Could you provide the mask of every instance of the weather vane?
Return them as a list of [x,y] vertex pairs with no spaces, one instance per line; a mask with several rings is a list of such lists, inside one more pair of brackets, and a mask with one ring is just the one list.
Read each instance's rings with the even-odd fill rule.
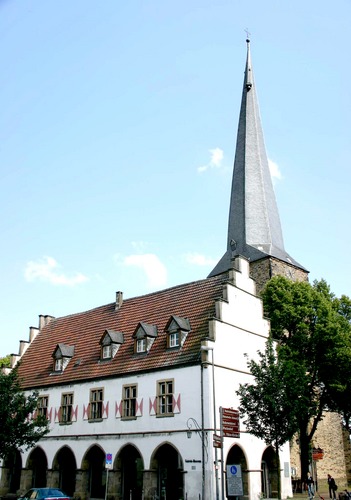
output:
[[247,41],[251,40],[250,39],[250,35],[252,34],[248,31],[248,29],[247,27],[244,31],[246,32],[247,37]]

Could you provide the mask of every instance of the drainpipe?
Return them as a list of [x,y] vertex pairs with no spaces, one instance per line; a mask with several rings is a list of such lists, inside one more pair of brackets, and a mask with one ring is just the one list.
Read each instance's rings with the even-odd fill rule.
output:
[[205,440],[204,419],[204,391],[203,374],[204,366],[203,368],[203,363],[201,361],[201,425],[202,433],[201,437],[202,441],[202,500],[205,500]]

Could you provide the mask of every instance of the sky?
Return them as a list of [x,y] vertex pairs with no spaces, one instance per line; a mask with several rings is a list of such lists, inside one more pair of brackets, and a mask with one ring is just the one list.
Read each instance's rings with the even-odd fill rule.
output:
[[246,54],[246,30],[250,32],[252,61],[266,145],[281,220],[286,251],[310,272],[310,281],[325,278],[335,296],[351,295],[350,249],[351,177],[351,77],[349,28],[351,21],[351,0],[297,0],[176,0],[99,0],[0,0],[0,329],[0,356],[18,352],[20,340],[29,340],[29,326],[38,326],[38,315],[64,316],[114,302],[116,291],[122,291],[124,299],[205,278],[225,252],[233,161]]

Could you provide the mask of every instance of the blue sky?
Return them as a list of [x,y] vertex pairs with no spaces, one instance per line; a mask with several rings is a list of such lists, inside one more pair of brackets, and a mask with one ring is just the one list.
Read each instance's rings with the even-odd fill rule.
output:
[[38,326],[38,314],[63,316],[115,301],[115,292],[121,290],[126,298],[206,277],[225,251],[232,170],[246,51],[246,27],[251,32],[251,51],[267,151],[274,168],[274,185],[281,218],[286,251],[310,271],[310,280],[325,278],[336,295],[351,295],[349,262],[351,195],[351,150],[350,43],[351,1],[215,0],[132,0],[128,2],[115,0],[60,0],[0,0],[0,200],[1,222],[0,271],[0,356],[18,352],[18,340],[28,340],[29,326]]

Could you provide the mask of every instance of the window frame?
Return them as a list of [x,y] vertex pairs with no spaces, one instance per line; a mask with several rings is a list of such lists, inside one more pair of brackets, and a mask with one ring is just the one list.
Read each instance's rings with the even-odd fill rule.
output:
[[63,357],[59,357],[54,360],[54,371],[57,372],[62,372],[63,370]]
[[173,405],[174,397],[174,379],[166,379],[157,381],[157,408],[156,415],[161,417],[168,416],[174,416],[174,403]]
[[122,419],[136,419],[137,400],[138,392],[138,388],[137,384],[127,384],[122,386]]
[[180,347],[180,336],[181,338],[180,330],[175,331],[171,332],[168,335],[168,347],[171,348],[175,348]]
[[[61,396],[61,401],[59,417],[59,423],[62,424],[71,424],[72,422],[73,408],[74,392],[69,392],[71,393],[62,393]],[[68,398],[70,398],[70,401],[67,401]]]
[[[147,352],[147,338],[145,337],[143,337],[139,339],[136,339],[135,350],[137,354],[139,354]],[[140,347],[141,345],[141,349]]]
[[[48,418],[48,410],[49,396],[47,395],[42,395],[38,397],[37,404],[37,415],[39,416],[43,416],[47,418]],[[45,403],[45,404],[42,403],[46,402]]]
[[[90,389],[89,404],[90,405],[89,410],[89,420],[92,421],[101,421],[103,418],[103,411],[104,393],[104,389],[102,388],[93,388],[95,389]],[[95,395],[99,396],[97,400],[95,397]]]
[[[112,341],[111,343],[104,345],[101,348],[101,359],[104,360],[108,360],[112,358]],[[106,356],[106,351],[108,351],[107,355]]]

